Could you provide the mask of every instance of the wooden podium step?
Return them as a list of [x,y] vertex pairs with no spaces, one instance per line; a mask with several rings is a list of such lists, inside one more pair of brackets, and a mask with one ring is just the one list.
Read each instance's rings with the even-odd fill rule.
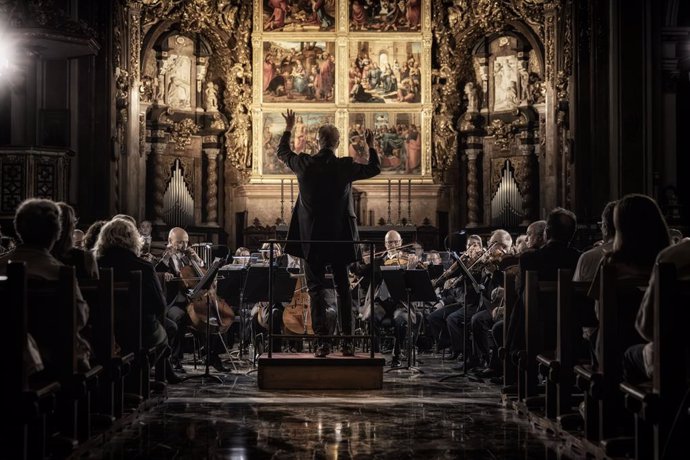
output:
[[258,358],[258,376],[257,381],[259,389],[282,389],[356,390],[381,389],[383,382],[383,368],[386,361],[379,353],[372,359],[368,353],[358,353],[353,357],[344,357],[336,352],[325,358],[317,358],[309,353],[274,353],[270,359],[265,355]]

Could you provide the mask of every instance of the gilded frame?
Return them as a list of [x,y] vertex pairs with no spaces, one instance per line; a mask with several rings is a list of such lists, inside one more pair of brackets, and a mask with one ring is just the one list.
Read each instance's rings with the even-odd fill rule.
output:
[[[337,153],[340,157],[348,155],[348,128],[351,114],[385,112],[392,114],[410,113],[420,118],[421,157],[419,170],[411,174],[383,174],[366,182],[381,183],[393,178],[420,180],[424,183],[432,183],[431,156],[431,134],[433,111],[431,96],[431,48],[433,38],[431,28],[431,0],[422,0],[421,29],[414,32],[397,32],[349,31],[349,0],[336,0],[337,10],[335,31],[318,32],[263,31],[264,12],[262,0],[253,0],[254,16],[252,39],[254,76],[252,94],[253,165],[249,183],[273,184],[292,177],[292,173],[285,174],[272,172],[265,162],[263,147],[264,113],[283,113],[288,106],[287,102],[272,102],[263,100],[263,75],[264,43],[270,41],[304,42],[321,41],[334,41],[336,68],[334,102],[290,102],[289,107],[300,113],[326,113],[332,115],[335,124],[341,132],[341,143]],[[365,41],[380,43],[421,43],[420,69],[421,87],[421,99],[417,102],[352,103],[349,97],[349,80],[350,48]]]

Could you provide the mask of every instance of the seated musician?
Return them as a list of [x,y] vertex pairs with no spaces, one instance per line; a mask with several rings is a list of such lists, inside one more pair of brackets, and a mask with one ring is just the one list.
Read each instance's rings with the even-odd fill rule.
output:
[[[377,287],[374,304],[375,311],[374,313],[376,326],[379,330],[383,327],[394,327],[395,342],[391,366],[396,367],[401,365],[400,351],[407,334],[407,323],[408,317],[407,308],[402,301],[392,299],[385,285],[381,283],[382,279],[380,271],[380,266],[397,266],[408,268],[408,263],[412,263],[416,266],[417,261],[401,251],[402,239],[399,233],[391,229],[384,237],[384,242],[386,249],[385,253],[380,257],[375,257],[373,261],[375,268],[375,282]],[[356,275],[368,277],[370,264],[358,264],[354,270]],[[365,303],[362,313],[362,318],[366,320],[370,314],[369,301],[365,299]],[[418,316],[413,306],[412,322],[416,325]]]
[[[466,303],[459,309],[447,317],[447,325],[454,354],[459,354],[462,350],[464,340],[471,339],[465,335],[465,321],[471,321],[479,310],[487,312],[479,317],[490,316],[492,308],[490,299],[493,289],[503,285],[503,278],[501,270],[502,259],[510,252],[512,245],[512,237],[508,232],[499,228],[492,233],[488,243],[488,249],[476,262],[474,271],[476,280],[483,289],[479,295],[468,285],[466,295]],[[475,321],[479,335],[473,338],[478,345],[476,354],[468,354],[467,359],[468,367],[475,367],[488,359],[492,340],[490,330],[484,323],[477,325]],[[472,350],[472,346],[468,346],[467,350]]]
[[[11,262],[24,262],[26,266],[26,272],[29,279],[52,281],[58,281],[60,274],[60,268],[65,265],[53,257],[50,253],[61,232],[60,210],[56,204],[50,200],[42,199],[28,199],[20,204],[15,214],[14,221],[15,230],[22,243],[0,257],[0,275],[6,275],[7,265]],[[91,347],[81,334],[82,329],[86,326],[89,315],[89,308],[82,296],[80,289],[76,285],[77,319],[77,345],[78,369],[82,372],[90,369]],[[50,348],[46,345],[50,343],[49,337],[35,337],[46,368],[50,369]],[[38,362],[28,368],[40,367]]]
[[[203,261],[189,245],[189,235],[185,230],[179,227],[175,227],[169,230],[167,247],[156,266],[156,270],[165,274],[165,283],[166,299],[168,307],[165,315],[177,325],[177,332],[170,343],[172,350],[171,360],[176,371],[185,372],[180,362],[183,356],[182,346],[187,329],[193,324],[187,312],[187,307],[190,303],[187,293],[189,285],[193,287],[199,280],[193,279],[183,279],[182,274],[183,268],[194,264],[198,267],[204,268]],[[216,333],[211,338],[211,345],[210,364],[220,372],[226,372],[219,355],[219,350],[223,347]],[[193,329],[193,333],[203,336],[204,330],[198,331]],[[201,343],[205,343],[202,336]]]
[[[253,332],[255,335],[262,334],[267,337],[269,328],[268,326],[269,314],[267,302],[258,302],[253,307],[251,312]],[[273,323],[273,334],[283,334],[283,315],[284,305],[277,301],[273,306],[271,316]],[[274,266],[283,267],[287,267],[288,261],[288,256],[282,252],[282,247],[278,244],[274,243],[273,250]],[[261,252],[264,258],[265,263],[268,263],[269,259],[270,243],[264,243],[261,248]],[[273,352],[282,352],[282,339],[278,338],[273,338]]]
[[[502,302],[501,305],[490,310],[482,309],[473,316],[471,322],[473,338],[475,345],[475,349],[479,351],[480,358],[490,356],[488,366],[483,372],[484,378],[499,374],[502,369],[497,359],[497,349],[503,345],[503,329],[505,322],[504,314],[505,306]],[[539,249],[545,244],[544,235],[546,221],[541,220],[530,223],[525,234],[525,240],[523,246],[504,255],[499,262],[499,270],[504,273],[513,272],[516,276],[519,272],[519,258],[522,254]],[[494,304],[493,291],[491,304]],[[502,284],[498,278],[496,283]],[[494,353],[489,353],[490,349]]]
[[[99,267],[106,268],[112,268],[115,281],[127,281],[131,271],[140,271],[142,275],[142,340],[144,348],[156,348],[156,359],[168,359],[168,330],[172,338],[176,331],[173,323],[166,324],[167,330],[163,326],[164,317],[166,306],[164,295],[153,265],[140,257],[142,245],[142,240],[135,225],[128,219],[116,218],[104,225],[101,230],[94,249]],[[180,378],[175,375],[169,362],[165,369],[166,373],[165,377],[169,383],[180,383]],[[157,379],[162,379],[163,375],[158,375]],[[125,350],[130,353],[137,350]]]
[[[434,283],[438,288],[439,301],[436,305],[436,311],[432,312],[427,318],[427,323],[431,334],[437,341],[437,349],[441,350],[446,348],[451,344],[446,321],[448,316],[461,308],[462,306],[461,302],[463,294],[463,287],[460,281],[462,281],[460,268],[458,263],[454,262]],[[465,251],[462,257],[462,261],[467,267],[471,267],[484,253],[481,237],[477,235],[470,235],[467,239]],[[453,350],[453,354],[450,359],[456,359],[459,355],[460,351]]]

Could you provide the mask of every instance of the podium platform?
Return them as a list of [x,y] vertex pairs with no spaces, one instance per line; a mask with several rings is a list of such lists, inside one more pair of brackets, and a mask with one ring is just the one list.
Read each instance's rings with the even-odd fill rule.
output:
[[336,350],[326,358],[316,358],[310,353],[273,353],[272,358],[261,356],[258,360],[258,374],[257,381],[259,389],[284,390],[294,389],[341,390],[371,390],[381,389],[383,384],[383,368],[386,360],[378,353],[373,359],[368,353],[356,353],[354,357],[344,357]]

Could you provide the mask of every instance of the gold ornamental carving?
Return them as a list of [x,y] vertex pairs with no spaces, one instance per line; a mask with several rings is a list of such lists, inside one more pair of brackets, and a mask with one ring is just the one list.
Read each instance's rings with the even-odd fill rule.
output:
[[511,123],[506,123],[500,119],[494,119],[487,128],[487,133],[495,137],[495,144],[502,151],[509,151],[517,131],[516,129],[515,122]]
[[227,126],[221,118],[214,118],[212,129],[228,129],[225,133],[226,164],[239,170],[241,180],[245,179],[251,171],[251,148],[252,138],[245,133],[251,132],[252,121],[249,109],[252,101],[252,62],[250,37],[252,28],[253,9],[251,1],[241,0],[145,0],[141,8],[142,26],[145,33],[161,22],[178,23],[181,33],[199,34],[209,41],[212,49],[212,55],[207,73],[222,81],[222,106],[219,110],[232,126]]
[[171,135],[171,139],[177,150],[183,150],[191,144],[192,136],[199,132],[199,127],[192,119],[186,118],[181,121],[173,124]]

